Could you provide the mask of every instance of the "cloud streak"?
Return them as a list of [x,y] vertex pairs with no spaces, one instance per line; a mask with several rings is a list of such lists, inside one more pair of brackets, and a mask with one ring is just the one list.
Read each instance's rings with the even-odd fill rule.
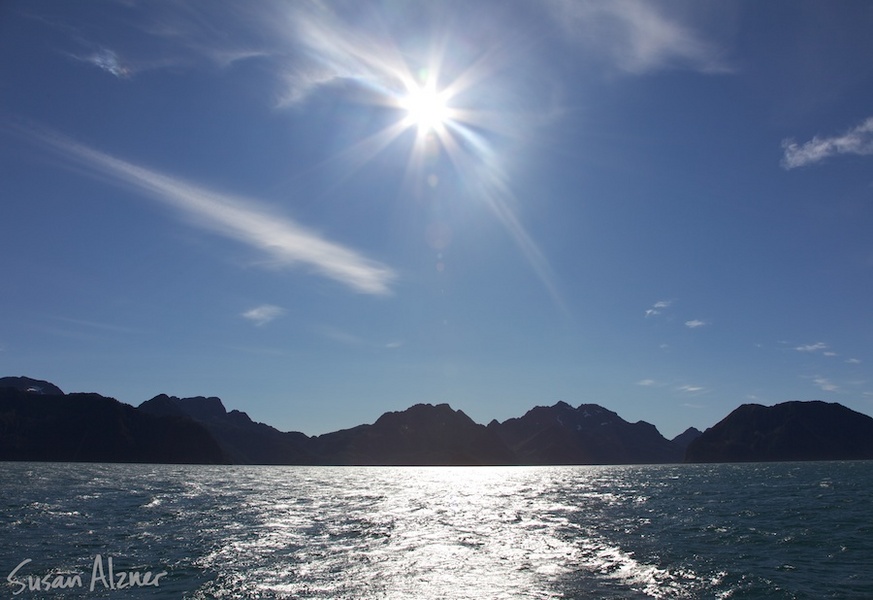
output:
[[654,303],[650,308],[645,311],[645,316],[648,317],[660,315],[665,309],[670,307],[672,303],[672,300],[664,300]]
[[34,132],[35,136],[68,158],[92,171],[92,175],[107,175],[111,182],[129,187],[138,193],[148,196],[167,205],[186,216],[198,227],[210,230],[263,252],[276,265],[286,267],[305,267],[317,274],[340,283],[357,292],[374,295],[388,295],[397,276],[391,268],[338,243],[331,241],[288,218],[258,206],[255,200],[214,191],[114,157],[56,134]]
[[698,319],[695,319],[684,322],[685,326],[691,329],[695,329],[707,325],[708,323],[704,321]]
[[797,351],[810,353],[828,349],[829,347],[827,343],[821,342],[816,342],[818,343],[802,345],[794,348]]
[[813,381],[821,390],[831,392],[839,391],[839,387],[828,379],[823,377],[814,377]]
[[676,391],[688,394],[695,394],[700,393],[706,391],[706,388],[701,386],[689,385],[683,385],[676,388]]
[[872,116],[859,125],[839,136],[823,138],[816,136],[806,143],[799,144],[792,139],[783,140],[782,145],[784,153],[781,165],[787,170],[818,163],[828,158],[839,155],[868,155],[873,154],[873,118]]
[[597,52],[606,54],[620,69],[633,74],[640,74],[666,68],[682,67],[709,73],[731,72],[731,67],[723,60],[721,50],[693,30],[665,12],[663,3],[655,3],[638,0],[612,0],[608,2],[577,0],[551,0],[546,4],[552,17],[572,41],[585,45]]
[[242,313],[242,317],[252,322],[257,326],[262,326],[272,321],[285,313],[284,309],[275,305],[266,304],[251,309]]
[[77,56],[74,58],[90,64],[109,73],[118,78],[126,78],[131,75],[131,71],[129,67],[121,61],[117,53],[110,49],[106,48],[101,48],[88,56]]

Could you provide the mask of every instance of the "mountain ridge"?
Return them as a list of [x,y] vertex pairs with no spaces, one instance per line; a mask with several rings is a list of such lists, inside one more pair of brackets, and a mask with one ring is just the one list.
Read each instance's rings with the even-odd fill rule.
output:
[[244,411],[226,409],[221,398],[200,396],[181,398],[161,393],[135,407],[95,394],[65,394],[50,382],[26,377],[0,377],[0,460],[43,460],[300,465],[518,465],[651,464],[769,460],[807,460],[873,458],[873,419],[835,403],[793,401],[772,406],[742,405],[704,433],[692,427],[669,441],[648,421],[627,422],[616,413],[597,404],[584,403],[575,408],[562,400],[551,406],[535,406],[521,416],[482,425],[447,404],[415,404],[404,410],[385,412],[375,422],[310,437],[300,432],[283,432],[267,424],[253,421]]
[[686,462],[726,462],[836,460],[856,460],[873,459],[873,418],[839,404],[820,401],[789,401],[769,407],[758,404],[743,404],[690,443],[686,451]]

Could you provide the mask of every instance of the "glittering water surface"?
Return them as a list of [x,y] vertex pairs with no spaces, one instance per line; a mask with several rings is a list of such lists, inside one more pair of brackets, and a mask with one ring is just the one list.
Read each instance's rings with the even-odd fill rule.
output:
[[[486,598],[873,598],[873,462],[727,465],[692,465],[613,467],[456,468],[228,467],[0,463],[0,560],[1,594],[16,598],[75,597],[445,599]],[[159,585],[112,591],[101,584],[88,589],[97,554],[104,563],[113,556],[115,571],[166,572]],[[79,573],[83,586],[45,593],[7,581],[7,574],[29,558],[12,579],[20,582]]]

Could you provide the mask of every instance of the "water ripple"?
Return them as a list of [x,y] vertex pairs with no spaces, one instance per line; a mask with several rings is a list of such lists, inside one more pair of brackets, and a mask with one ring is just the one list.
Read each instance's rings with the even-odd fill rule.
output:
[[[167,569],[161,595],[198,599],[217,598],[469,599],[476,598],[767,598],[873,597],[873,579],[867,562],[873,553],[873,530],[867,513],[873,496],[873,462],[794,465],[697,465],[657,467],[526,467],[464,468],[212,467],[125,465],[4,464],[0,479],[6,511],[0,523],[0,563],[7,573],[24,558],[33,558],[30,573],[37,575],[64,570],[88,574],[95,554],[112,555],[123,568]],[[155,589],[142,589],[125,597],[153,597]],[[93,597],[73,589],[63,597]],[[19,598],[42,596],[26,591]]]

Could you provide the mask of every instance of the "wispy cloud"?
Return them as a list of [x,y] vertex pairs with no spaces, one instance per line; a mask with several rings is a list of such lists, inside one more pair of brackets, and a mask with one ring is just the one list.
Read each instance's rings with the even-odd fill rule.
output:
[[341,11],[334,10],[325,3],[293,3],[278,21],[280,43],[299,47],[302,51],[303,60],[283,61],[284,79],[288,87],[280,104],[292,104],[307,96],[311,89],[327,84],[338,79],[347,79],[359,81],[389,95],[403,93],[406,83],[413,78],[410,68],[397,48],[391,44],[390,37],[378,34],[369,28],[361,28],[360,24],[343,19]]
[[660,315],[664,310],[671,306],[673,302],[672,300],[662,300],[653,304],[650,308],[645,311],[645,316],[648,317]]
[[708,324],[708,322],[697,319],[693,319],[685,322],[685,326],[692,329],[698,328],[704,326]]
[[782,161],[783,168],[791,169],[817,163],[833,156],[846,154],[855,155],[868,155],[873,154],[873,118],[872,116],[859,125],[841,135],[823,138],[816,136],[806,143],[800,144],[791,139],[783,140],[782,145],[784,153]]
[[829,347],[827,343],[821,342],[817,342],[813,344],[809,344],[798,346],[794,348],[796,351],[805,352],[816,352],[820,351],[825,350]]
[[677,17],[667,14],[668,4],[647,2],[643,0],[613,0],[608,2],[579,0],[549,0],[546,4],[550,14],[570,39],[595,53],[605,54],[622,70],[632,73],[642,73],[660,69],[682,67],[704,72],[729,72],[731,68],[724,59],[722,50]]
[[131,74],[131,69],[121,60],[116,52],[107,48],[101,48],[90,54],[82,56],[72,56],[76,59],[90,64],[119,78],[128,78]]
[[654,387],[662,385],[657,381],[653,379],[642,379],[636,383],[636,385],[646,387]]
[[285,313],[285,310],[281,307],[269,304],[265,304],[251,309],[242,313],[242,317],[252,322],[259,327],[264,325],[272,321]]
[[697,394],[705,391],[707,389],[701,386],[689,385],[683,385],[676,388],[676,392],[677,391],[688,394]]
[[859,359],[855,358],[850,358],[845,361],[845,362],[849,364],[860,364],[863,362]]
[[397,274],[390,268],[338,243],[331,241],[284,216],[275,214],[258,204],[254,199],[217,192],[165,174],[122,160],[73,141],[61,135],[42,132],[32,132],[34,136],[91,171],[93,175],[103,174],[115,183],[132,187],[135,191],[164,203],[188,217],[196,226],[211,230],[261,251],[271,258],[272,263],[285,267],[304,266],[322,276],[338,282],[360,293],[379,295],[389,294]]
[[828,379],[823,377],[814,377],[813,382],[822,390],[831,392],[835,391],[839,391],[839,387]]

